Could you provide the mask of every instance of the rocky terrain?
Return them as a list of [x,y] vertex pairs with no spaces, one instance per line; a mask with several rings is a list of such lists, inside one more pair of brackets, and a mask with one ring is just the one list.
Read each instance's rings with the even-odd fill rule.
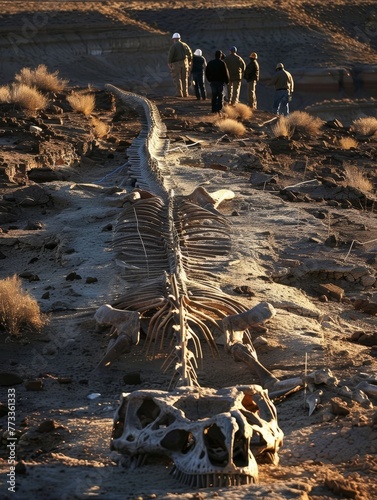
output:
[[[352,78],[349,87],[323,83],[320,91],[313,93],[313,79],[306,89],[300,85],[293,105],[324,120],[318,136],[296,130],[290,139],[273,135],[274,116],[268,112],[271,92],[267,85],[268,65],[260,86],[261,106],[245,124],[247,133],[239,139],[218,130],[208,102],[167,98],[171,82],[163,74],[155,86],[152,77],[140,88],[143,60],[136,49],[123,47],[123,57],[136,69],[126,82],[109,54],[88,54],[72,67],[78,17],[71,15],[76,8],[92,28],[85,49],[100,38],[110,42],[109,25],[119,24],[118,34],[128,32],[127,40],[140,40],[149,45],[148,64],[170,45],[168,31],[184,30],[183,21],[190,19],[190,37],[210,53],[216,47],[229,45],[248,5],[241,3],[212,11],[228,29],[219,40],[219,24],[206,22],[210,11],[186,4],[185,16],[174,6],[147,4],[102,3],[95,6],[74,2],[58,9],[71,13],[52,17],[59,27],[66,26],[65,34],[54,37],[54,68],[71,81],[69,91],[90,85],[96,99],[95,116],[110,126],[109,135],[97,138],[90,118],[72,112],[65,95],[50,95],[51,105],[42,113],[32,116],[6,104],[0,107],[0,228],[0,279],[16,273],[51,321],[41,334],[24,333],[19,339],[1,334],[1,403],[5,406],[8,386],[16,389],[17,466],[15,498],[61,499],[86,498],[231,498],[291,498],[375,498],[377,466],[376,397],[358,392],[358,385],[368,379],[376,384],[376,264],[377,232],[375,202],[377,138],[356,135],[349,126],[359,117],[376,115],[372,84],[356,89]],[[272,320],[252,332],[260,361],[280,379],[320,370],[329,375],[314,384],[323,393],[320,404],[309,417],[302,390],[276,403],[280,426],[285,434],[279,465],[259,465],[260,484],[249,486],[194,490],[168,475],[169,464],[157,461],[131,471],[116,466],[109,452],[113,416],[121,393],[140,389],[167,389],[171,374],[161,371],[164,353],[146,360],[142,344],[103,371],[94,370],[106,350],[109,333],[98,329],[93,316],[99,306],[115,301],[125,285],[113,256],[112,232],[120,210],[112,196],[127,177],[128,148],[141,129],[138,114],[122,106],[102,86],[110,81],[128,90],[139,90],[157,104],[170,141],[166,157],[175,190],[186,195],[199,185],[211,192],[224,187],[233,191],[236,197],[218,207],[232,223],[232,249],[227,263],[218,268],[222,289],[250,308],[264,300],[278,311]],[[308,68],[305,43],[317,50],[316,68],[302,74],[323,74],[324,63],[354,69],[361,58],[372,69],[375,51],[370,4],[364,1],[355,12],[341,2],[330,5],[297,3],[297,9],[285,10],[269,2],[252,13],[260,15],[265,29],[259,52],[277,25],[284,25],[285,59],[299,39],[304,43],[292,60],[296,70]],[[259,382],[253,373],[221,350],[217,359],[212,357],[204,345],[204,362],[198,373],[201,386],[218,388]],[[1,60],[3,81],[11,80],[19,65],[29,65],[32,46],[36,64],[52,61],[52,43],[37,47],[52,37],[50,23],[44,23],[30,45],[19,43],[20,56]],[[44,11],[51,21],[51,2],[45,2],[39,13],[12,12],[8,3],[2,13],[7,32],[24,36],[32,31],[16,31],[15,14],[42,25]],[[7,485],[8,461],[6,407],[2,406],[1,491],[4,498],[14,498]],[[355,166],[375,185],[370,192],[352,186],[346,171]],[[354,138],[358,145],[348,150],[340,147],[341,138]],[[237,44],[242,46],[247,26],[237,32]],[[370,39],[355,36],[356,26]],[[279,54],[270,52],[271,68]],[[128,21],[136,31],[123,30]],[[202,32],[210,23],[212,36]],[[98,27],[106,19],[106,31]],[[310,32],[317,42],[304,36]],[[58,65],[65,54],[66,65]],[[113,14],[122,11],[127,19]]]

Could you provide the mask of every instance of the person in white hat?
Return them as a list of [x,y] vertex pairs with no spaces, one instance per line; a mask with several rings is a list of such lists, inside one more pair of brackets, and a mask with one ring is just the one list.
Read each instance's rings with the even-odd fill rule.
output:
[[191,72],[194,84],[195,93],[197,100],[203,99],[204,100],[206,99],[205,76],[205,70],[207,63],[205,58],[203,57],[201,49],[196,49],[194,53],[193,58]]
[[179,33],[174,33],[172,37],[173,43],[168,54],[168,65],[171,71],[176,90],[176,97],[188,97],[189,93],[188,88],[188,79],[193,55],[191,49],[186,43],[182,42],[181,37]]
[[275,93],[273,105],[273,113],[279,115],[289,115],[289,103],[292,97],[292,94],[294,90],[294,81],[291,73],[284,69],[283,63],[278,63],[275,69],[275,73],[271,81],[275,88]]
[[250,61],[247,65],[244,73],[244,77],[247,82],[247,95],[248,103],[250,107],[255,109],[257,108],[257,104],[256,89],[257,81],[259,81],[259,64],[257,60],[258,57],[256,52],[252,52],[249,57]]

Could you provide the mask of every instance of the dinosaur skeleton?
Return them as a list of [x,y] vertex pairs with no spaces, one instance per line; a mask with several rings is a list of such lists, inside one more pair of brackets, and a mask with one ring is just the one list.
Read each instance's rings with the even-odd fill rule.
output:
[[[146,337],[147,354],[153,354],[170,340],[171,351],[164,364],[165,369],[175,366],[169,390],[174,392],[140,391],[124,396],[115,417],[111,448],[137,464],[141,456],[163,453],[173,459],[175,475],[179,480],[200,486],[224,484],[239,484],[257,480],[258,471],[255,461],[262,457],[275,464],[283,435],[277,424],[276,411],[265,389],[257,385],[218,391],[200,388],[196,373],[197,359],[202,357],[201,341],[205,340],[214,356],[218,351],[216,337],[223,336],[226,350],[236,359],[244,361],[260,378],[263,386],[280,391],[279,381],[260,363],[250,338],[249,329],[255,324],[269,320],[276,313],[270,304],[263,303],[250,310],[219,288],[214,267],[226,259],[230,249],[230,223],[216,208],[225,199],[231,199],[234,194],[224,189],[210,194],[201,186],[188,196],[176,196],[172,179],[165,163],[167,146],[165,130],[156,107],[149,100],[107,85],[107,89],[119,99],[139,112],[142,126],[141,131],[129,149],[128,174],[136,187],[125,199],[114,232],[113,245],[126,282],[125,292],[111,305],[101,306],[95,315],[99,324],[111,324],[113,337],[100,366],[107,365],[139,342],[139,320],[143,317],[149,319]],[[301,384],[296,378],[289,387]],[[208,408],[195,414],[196,407]],[[219,410],[211,409],[216,400]]]

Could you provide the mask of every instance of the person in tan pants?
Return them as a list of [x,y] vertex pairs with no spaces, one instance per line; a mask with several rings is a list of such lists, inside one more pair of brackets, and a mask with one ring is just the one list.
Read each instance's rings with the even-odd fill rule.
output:
[[244,61],[237,53],[237,48],[234,46],[230,48],[230,54],[226,56],[224,61],[227,66],[229,73],[228,96],[230,106],[239,102],[239,97],[241,88],[241,84],[244,73],[246,67],[246,63]]
[[168,65],[170,69],[175,86],[176,92],[176,97],[188,97],[189,94],[188,89],[188,82],[193,55],[191,49],[186,43],[182,42],[181,37],[179,33],[174,33],[172,37],[173,43],[168,54]]

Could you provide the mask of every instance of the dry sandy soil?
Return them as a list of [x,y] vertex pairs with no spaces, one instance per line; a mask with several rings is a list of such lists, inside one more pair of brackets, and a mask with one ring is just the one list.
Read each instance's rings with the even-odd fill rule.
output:
[[[98,329],[93,316],[99,306],[116,301],[124,289],[124,277],[114,259],[111,236],[120,210],[109,193],[122,184],[127,174],[127,150],[140,130],[139,117],[129,109],[122,109],[100,84],[92,89],[96,96],[95,116],[112,126],[105,139],[94,139],[89,119],[72,112],[64,94],[54,96],[54,106],[34,117],[4,105],[1,110],[0,279],[18,273],[25,289],[33,295],[50,321],[41,334],[24,333],[18,339],[1,332],[1,426],[2,436],[0,490],[3,498],[54,500],[58,499],[209,498],[321,499],[344,498],[371,499],[377,497],[377,437],[376,396],[346,395],[345,387],[353,389],[367,377],[376,383],[376,268],[377,230],[374,193],[351,188],[345,174],[346,166],[357,165],[376,186],[377,138],[355,136],[348,128],[353,119],[377,112],[365,88],[356,96],[348,96],[340,102],[320,103],[325,94],[318,94],[312,111],[325,120],[318,137],[296,131],[291,139],[275,139],[271,129],[272,114],[262,108],[244,123],[248,131],[240,140],[219,132],[208,101],[198,103],[193,96],[184,101],[159,95],[155,87],[143,87],[157,105],[167,129],[168,144],[167,161],[176,192],[188,195],[199,184],[211,192],[224,187],[235,192],[235,198],[219,207],[232,223],[232,249],[227,262],[218,267],[222,290],[251,308],[263,300],[272,304],[278,313],[272,320],[252,332],[260,361],[280,379],[328,369],[338,382],[316,385],[323,393],[321,403],[310,417],[304,403],[304,390],[276,402],[280,427],[285,434],[279,465],[259,465],[259,485],[196,490],[181,484],[169,474],[171,464],[155,460],[133,471],[116,466],[109,451],[113,415],[121,393],[142,389],[167,389],[172,374],[161,371],[165,353],[146,360],[143,335],[139,346],[104,370],[94,370],[107,349],[110,332]],[[201,386],[217,388],[260,382],[248,367],[235,361],[220,349],[219,358],[212,358],[204,344],[204,362],[197,373]],[[17,452],[16,494],[8,490],[7,389],[15,389]],[[347,19],[342,39],[333,27],[337,16],[326,18],[334,36],[328,50],[337,64],[347,61],[334,55],[336,39],[348,44],[351,59],[362,54],[359,40],[351,39],[353,21],[342,2],[333,2],[333,12]],[[165,32],[160,25],[175,18],[176,9],[162,11],[159,26],[151,28],[152,3],[145,9],[131,2],[129,15],[148,30]],[[301,26],[324,26],[325,5],[319,5],[309,22],[302,3],[288,13]],[[109,3],[90,8],[87,15],[115,15]],[[73,68],[64,75],[85,88],[84,69],[77,67],[77,82]],[[340,149],[338,139],[352,136],[359,142],[355,149]],[[375,54],[372,42],[364,55],[372,64]],[[297,67],[306,65],[305,54],[296,54]],[[43,128],[41,133],[30,132],[31,124]],[[96,83],[109,82],[97,74]],[[325,58],[323,46],[317,56]],[[361,12],[370,5],[361,3]],[[343,410],[335,410],[337,401]]]

